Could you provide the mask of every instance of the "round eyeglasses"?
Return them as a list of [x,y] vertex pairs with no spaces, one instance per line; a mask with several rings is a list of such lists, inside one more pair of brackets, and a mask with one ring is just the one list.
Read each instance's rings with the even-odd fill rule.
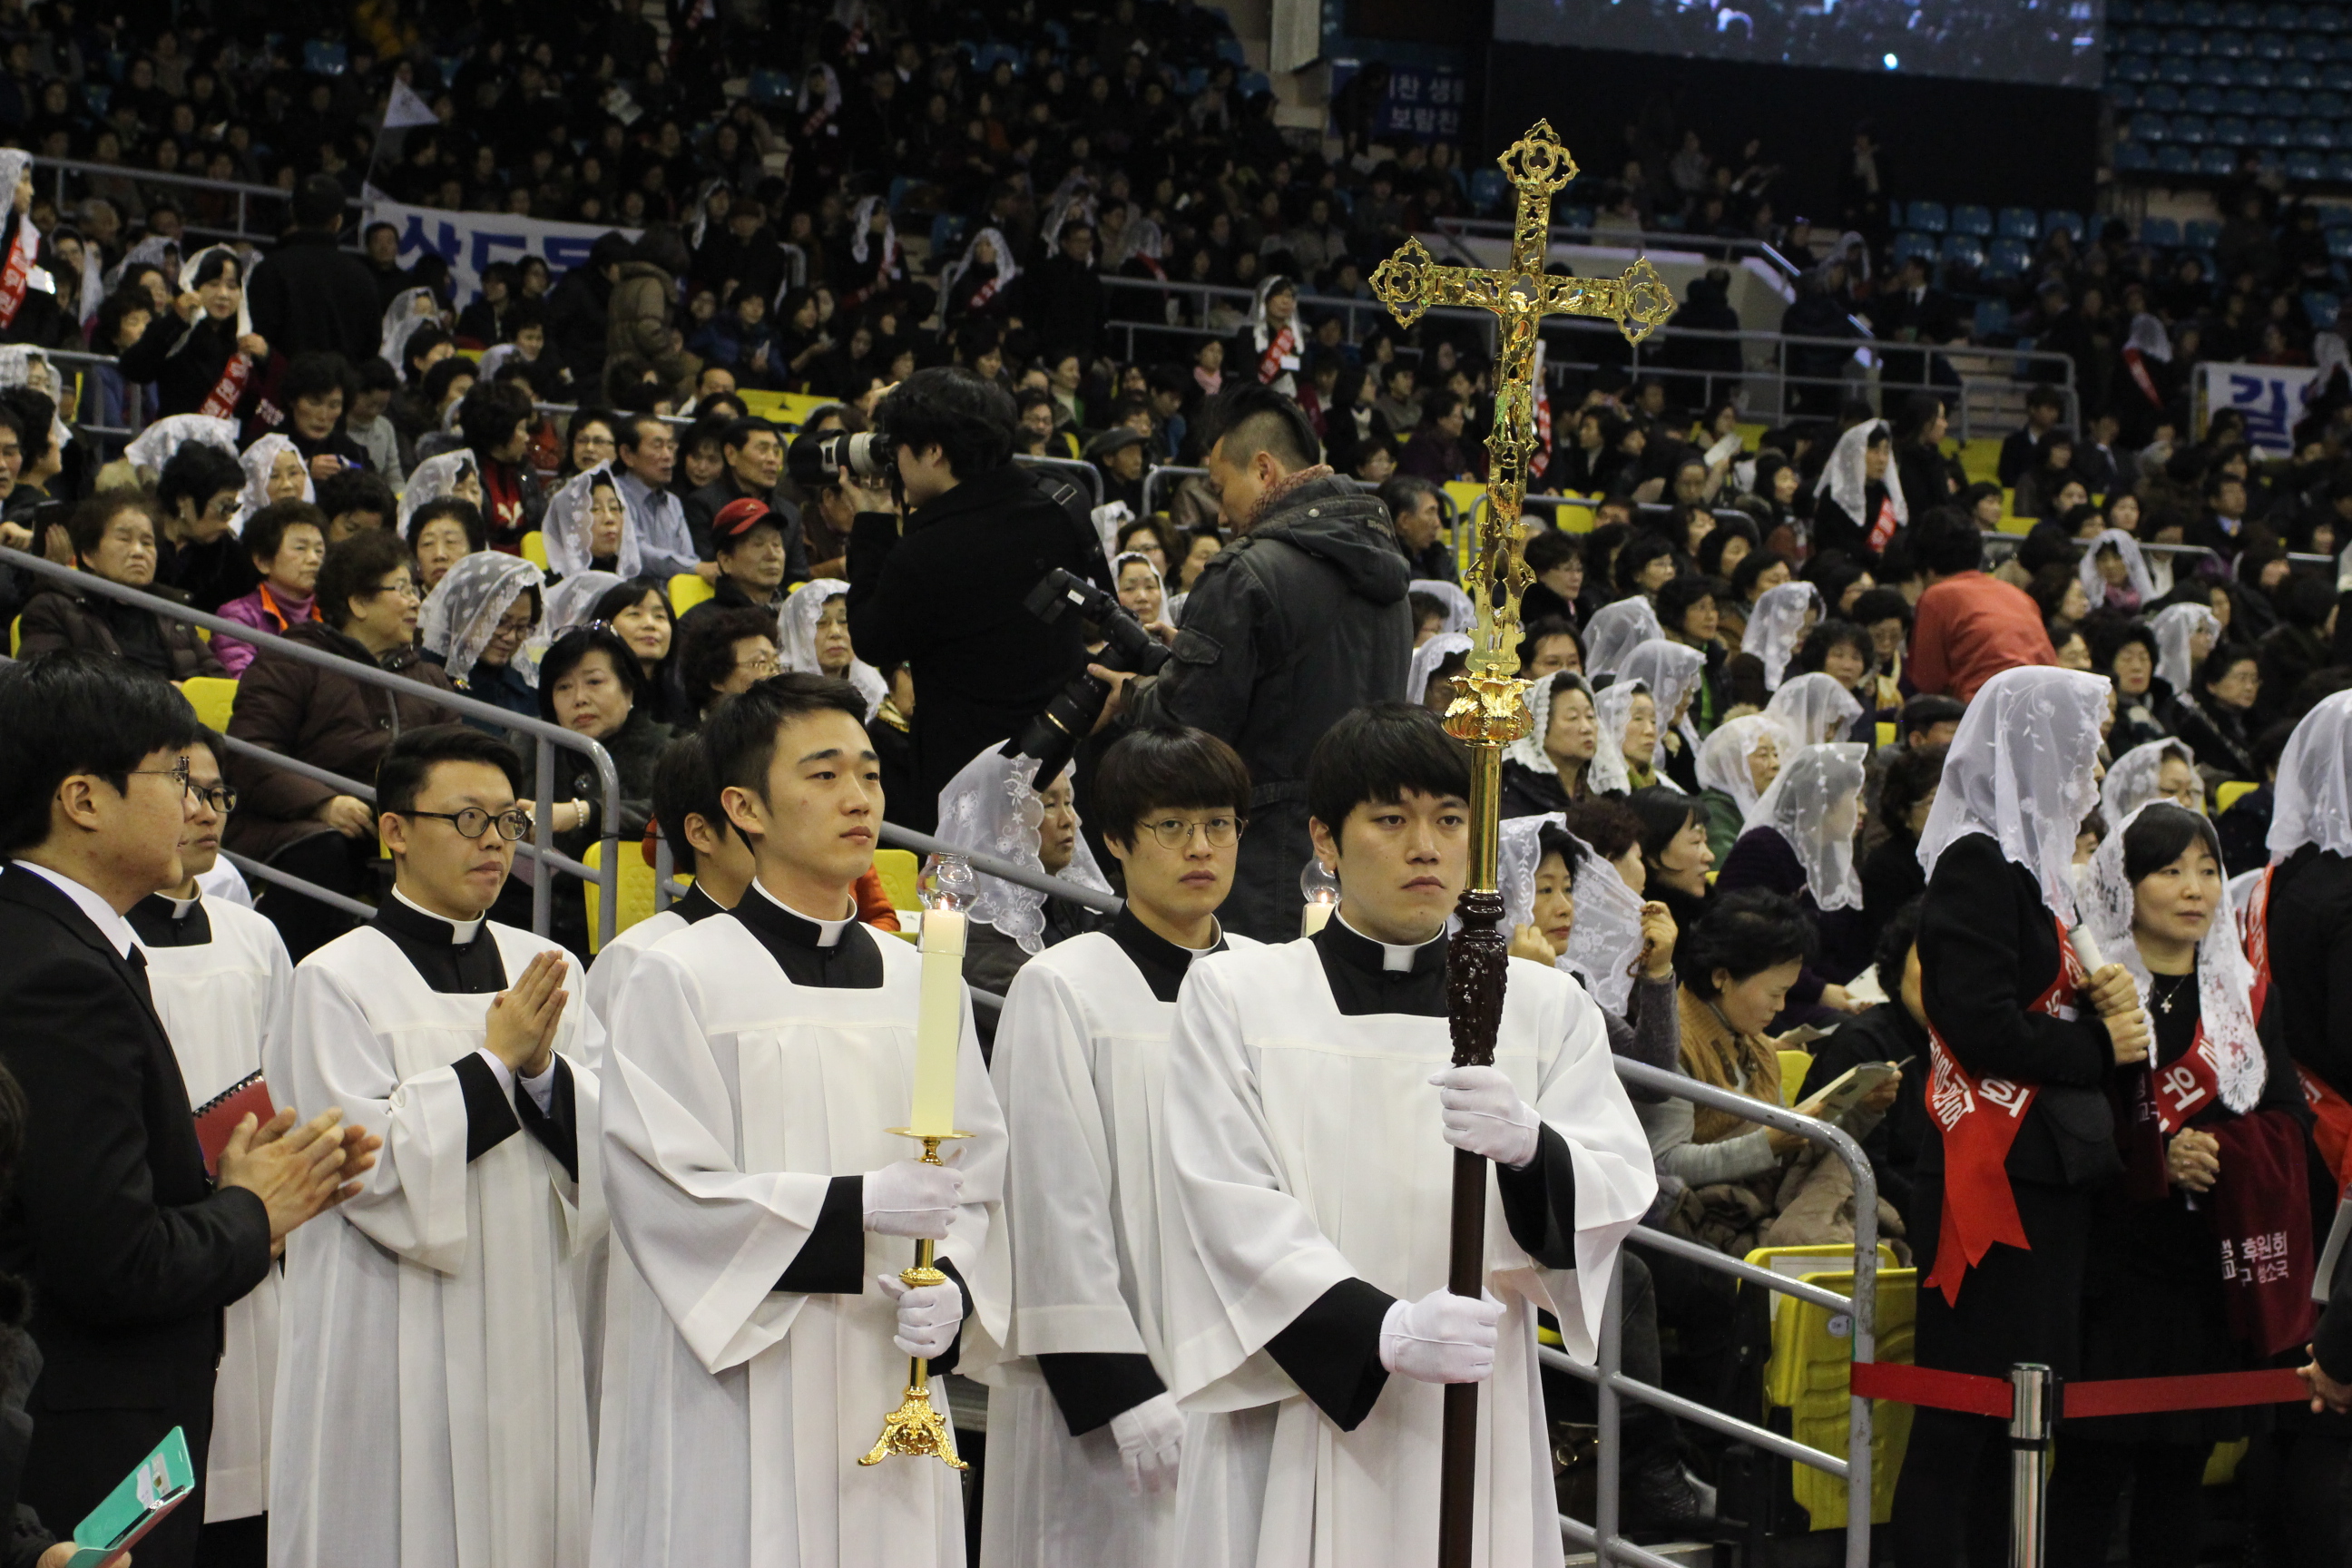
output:
[[499,837],[509,842],[520,840],[531,831],[532,820],[529,813],[518,807],[494,815],[481,808],[468,807],[456,813],[412,811],[400,814],[412,817],[442,820],[451,823],[461,836],[468,839],[479,839],[495,824]]
[[1165,848],[1175,850],[1188,847],[1195,832],[1199,832],[1212,847],[1228,847],[1235,843],[1244,825],[1244,819],[1228,815],[1221,815],[1197,821],[1171,817],[1139,825]]

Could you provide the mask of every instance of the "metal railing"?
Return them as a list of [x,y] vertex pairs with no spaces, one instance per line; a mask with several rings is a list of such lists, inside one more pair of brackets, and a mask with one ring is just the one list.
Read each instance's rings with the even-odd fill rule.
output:
[[[1595,1385],[1600,1461],[1594,1520],[1589,1523],[1561,1515],[1560,1527],[1568,1542],[1594,1551],[1600,1563],[1675,1568],[1669,1560],[1625,1540],[1619,1532],[1621,1463],[1620,1401],[1633,1399],[1784,1459],[1824,1471],[1847,1481],[1845,1568],[1871,1568],[1873,1402],[1850,1394],[1847,1453],[1843,1458],[1627,1376],[1622,1371],[1622,1267],[1612,1273],[1594,1364],[1588,1367],[1557,1350],[1539,1346],[1540,1363]],[[1630,1243],[1852,1316],[1851,1361],[1875,1360],[1877,1190],[1868,1157],[1851,1135],[1832,1124],[1664,1069],[1617,1057],[1612,1064],[1626,1086],[1679,1098],[1799,1136],[1822,1146],[1846,1164],[1853,1179],[1854,1252],[1853,1293],[1849,1297],[1783,1276],[1663,1232],[1638,1226],[1629,1236]]]
[[[553,879],[547,872],[560,871],[599,885],[597,943],[600,947],[614,936],[617,913],[620,790],[616,769],[608,752],[597,742],[556,725],[283,637],[276,633],[198,610],[14,548],[0,547],[0,565],[13,566],[165,617],[253,644],[260,657],[292,658],[362,684],[424,700],[449,710],[533,739],[536,768],[533,838],[517,844],[517,852],[538,862],[532,883],[532,930],[544,936],[550,931]],[[601,865],[593,868],[561,853],[553,847],[554,753],[557,749],[581,752],[594,767],[604,805]],[[223,736],[232,752],[309,778],[367,802],[373,800],[373,786],[232,736]],[[263,879],[350,911],[354,901],[289,874],[273,872]]]
[[[2182,543],[2178,544],[2139,540],[2137,544],[2143,555],[2159,555],[2176,559],[2199,556],[2210,558],[2227,571],[2231,563],[2210,546]],[[1986,545],[2003,554],[2013,554],[2024,544],[2028,535],[1987,531],[1982,536]],[[2284,557],[2289,563],[2334,567],[2338,564],[2339,557],[2313,552],[2287,552]],[[2078,547],[2076,556],[2093,542],[2069,539],[2068,542]]]
[[[292,193],[273,186],[213,179],[205,176],[141,170],[131,166],[42,156],[35,161],[37,174],[55,173],[55,199],[61,216],[70,215],[68,175],[79,175],[87,180],[120,181],[139,188],[142,207],[147,191],[158,187],[232,195],[236,197],[235,228],[223,228],[190,220],[201,215],[182,207],[183,227],[187,233],[226,238],[275,239],[281,234]],[[254,228],[252,208],[257,201],[277,204],[278,222],[265,229]],[[104,190],[90,189],[87,195],[113,202],[115,198]],[[363,205],[357,199],[346,197],[346,210],[361,210]],[[134,215],[125,212],[119,214],[127,228]],[[344,237],[347,241],[355,237],[348,226]]]

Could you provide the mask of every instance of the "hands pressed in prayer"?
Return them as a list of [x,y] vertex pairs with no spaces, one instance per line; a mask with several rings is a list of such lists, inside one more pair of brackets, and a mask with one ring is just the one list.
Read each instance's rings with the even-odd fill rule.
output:
[[959,1205],[964,1173],[952,1167],[908,1159],[866,1173],[862,1180],[862,1203],[865,1229],[879,1234],[934,1240],[945,1239]]
[[564,969],[562,953],[551,950],[536,954],[514,984],[493,998],[487,1017],[487,1048],[518,1076],[534,1079],[547,1071],[551,1064],[554,1040],[569,994],[562,988]]
[[1445,1142],[1516,1170],[1534,1159],[1539,1144],[1541,1123],[1535,1111],[1523,1101],[1507,1074],[1495,1067],[1460,1066],[1446,1068],[1426,1081],[1439,1089]]
[[933,1361],[944,1355],[954,1341],[965,1311],[961,1293],[952,1278],[934,1286],[908,1287],[895,1274],[884,1273],[875,1276],[884,1294],[897,1304],[897,1330],[892,1342],[898,1350],[909,1356]]
[[1163,1392],[1112,1417],[1108,1427],[1118,1447],[1129,1492],[1136,1496],[1175,1491],[1185,1420],[1172,1395]]
[[354,1179],[373,1167],[383,1140],[357,1126],[339,1128],[343,1111],[334,1108],[297,1127],[295,1110],[287,1107],[263,1125],[248,1114],[230,1136],[219,1160],[221,1188],[240,1187],[252,1192],[266,1205],[274,1244],[321,1212],[358,1194],[362,1184]]
[[[2310,1407],[2313,1414],[2352,1414],[2352,1382],[2336,1382],[2318,1363],[2315,1356],[2310,1363],[2296,1371],[2312,1391]],[[2312,1346],[2306,1345],[2306,1353],[2313,1353]]]
[[1380,1338],[1380,1359],[1389,1372],[1422,1382],[1445,1384],[1484,1382],[1493,1374],[1501,1305],[1489,1292],[1472,1300],[1441,1289],[1413,1302],[1395,1301],[1385,1313]]
[[2210,1191],[2219,1179],[2219,1141],[2209,1134],[2192,1128],[2185,1129],[2172,1139],[2167,1149],[2168,1173],[2172,1183],[2196,1194]]

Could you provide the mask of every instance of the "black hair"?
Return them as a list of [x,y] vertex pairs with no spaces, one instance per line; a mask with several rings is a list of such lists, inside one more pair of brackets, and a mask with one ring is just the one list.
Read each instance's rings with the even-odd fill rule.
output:
[[332,226],[344,211],[347,194],[332,176],[320,173],[309,175],[297,189],[290,205],[296,224],[305,228],[326,229]]
[[1417,508],[1423,498],[1438,498],[1443,510],[1442,492],[1434,483],[1420,476],[1398,473],[1383,482],[1374,493],[1387,509],[1392,519]]
[[457,433],[467,447],[484,458],[512,437],[517,425],[530,421],[534,412],[529,396],[507,383],[478,383],[460,402],[457,416]]
[[1841,645],[1853,648],[1864,662],[1866,677],[1876,672],[1878,663],[1874,642],[1864,627],[1843,619],[1822,620],[1806,637],[1792,663],[1792,673],[1822,672],[1828,652]]
[[935,366],[915,372],[874,407],[874,425],[893,448],[903,443],[918,452],[936,444],[959,480],[1000,468],[1010,463],[1019,424],[1011,396],[1000,386],[961,366]]
[[244,525],[238,541],[259,572],[267,573],[267,563],[272,561],[281,548],[285,532],[293,526],[309,523],[319,531],[323,541],[328,529],[328,517],[319,506],[297,500],[272,503],[257,510]]
[[1929,730],[1940,723],[1959,721],[1966,712],[1965,705],[1956,699],[1937,694],[1925,694],[1907,699],[1899,711],[1899,732],[1906,740],[1912,732]]
[[316,584],[314,602],[318,614],[330,627],[340,631],[351,619],[350,599],[371,595],[386,574],[411,564],[406,544],[384,530],[365,530],[329,545]]
[[2038,407],[2053,407],[2063,412],[2065,405],[2063,396],[2054,385],[2046,383],[2036,384],[2027,393],[2025,405],[2029,410]]
[[1612,577],[1621,595],[1629,596],[1639,591],[1636,585],[1640,574],[1651,563],[1663,558],[1672,563],[1675,552],[1671,543],[1654,532],[1643,529],[1636,531],[1618,552],[1612,564]]
[[1674,963],[1684,986],[1702,1001],[1713,1001],[1721,992],[1713,976],[1721,969],[1736,983],[1790,961],[1811,962],[1818,946],[1812,924],[1794,900],[1757,887],[1722,894],[1677,943]]
[[94,346],[110,353],[125,317],[134,311],[148,313],[150,329],[154,326],[153,299],[145,289],[122,288],[108,297],[101,305],[93,329],[92,339]]
[[1239,820],[1248,817],[1252,782],[1245,763],[1226,742],[1202,729],[1160,725],[1134,730],[1106,751],[1097,764],[1091,787],[1096,822],[1106,838],[1125,847],[1134,844],[1134,829],[1149,811],[1166,808],[1194,809],[1229,808]]
[[1635,790],[1628,798],[1627,806],[1641,822],[1639,839],[1644,861],[1654,868],[1673,839],[1695,821],[1704,824],[1707,818],[1704,804],[1670,785],[1655,784]]
[[1557,529],[1551,529],[1535,534],[1525,545],[1525,558],[1529,570],[1538,576],[1574,561],[1582,562],[1586,557],[1585,544],[1574,535]]
[[441,518],[454,518],[465,531],[470,552],[480,552],[488,547],[486,526],[479,509],[472,502],[457,496],[444,496],[425,502],[414,511],[405,531],[405,542],[413,552],[425,527]]
[[1897,619],[1907,632],[1913,619],[1909,603],[1899,589],[1888,587],[1874,587],[1858,595],[1851,612],[1852,621],[1865,627],[1887,619]]
[[633,711],[644,709],[653,695],[651,683],[626,642],[606,626],[599,624],[574,627],[556,639],[541,660],[538,690],[540,716],[548,722],[558,722],[554,708],[554,689],[561,679],[580,666],[591,653],[604,651],[617,678],[628,688]]
[[1922,570],[1945,577],[1981,568],[1983,548],[1982,532],[1972,519],[1947,506],[1928,510],[1911,523],[1909,547],[1912,559]]
[[781,642],[776,613],[746,605],[731,608],[714,606],[693,618],[682,648],[678,650],[679,670],[688,700],[698,713],[719,699],[718,688],[732,675],[735,666],[734,643],[748,637],[766,637],[772,645]]
[[1584,641],[1575,624],[1564,616],[1552,616],[1540,618],[1525,627],[1521,637],[1520,654],[1523,664],[1532,661],[1541,642],[1548,638],[1564,636],[1570,637],[1578,651],[1578,665],[1580,671],[1583,661]]
[[1899,1004],[1903,973],[1917,939],[1922,900],[1916,897],[1903,904],[1880,932],[1874,948],[1874,960],[1880,986],[1888,997]]
[[718,791],[738,786],[765,800],[768,776],[773,761],[778,731],[786,722],[831,710],[845,714],[863,729],[866,723],[866,700],[846,680],[803,672],[787,672],[762,680],[716,708],[699,731],[708,749],[712,782]]
[[1239,466],[1261,451],[1271,455],[1286,468],[1296,471],[1320,461],[1320,444],[1299,405],[1272,389],[1253,381],[1232,386],[1206,403],[1202,410],[1200,445],[1204,452],[1227,440],[1226,461]]
[[402,363],[399,367],[404,374],[411,373],[418,362],[432,353],[434,349],[451,344],[453,341],[447,332],[436,323],[428,322],[416,328],[401,348]]
[[328,351],[297,354],[289,363],[279,382],[277,397],[289,409],[297,400],[320,398],[337,391],[351,396],[354,377],[351,367],[341,355]]
[[1307,794],[1310,817],[1324,824],[1337,840],[1347,817],[1359,804],[1396,804],[1408,791],[1436,796],[1467,797],[1471,787],[1468,757],[1461,743],[1445,732],[1437,716],[1420,705],[1389,701],[1349,710],[1317,742],[1309,761]]
[[353,384],[360,395],[373,392],[396,392],[400,384],[397,372],[379,355],[371,355],[352,371]]
[[388,484],[376,473],[364,469],[346,469],[315,485],[318,509],[330,519],[356,512],[373,512],[388,521],[397,516],[397,502]]
[[2081,626],[2093,654],[2095,669],[2111,674],[2116,658],[2125,647],[2136,644],[2145,648],[2153,666],[2160,658],[2153,631],[2141,622],[2102,611],[2086,617]]
[[207,250],[194,267],[190,287],[198,287],[219,279],[223,272],[231,268],[236,268],[238,283],[242,283],[245,268],[241,258],[231,250],[213,248]]
[[24,468],[34,468],[55,448],[56,403],[47,395],[23,385],[0,391],[0,405],[14,416],[17,424]]
[[1567,830],[1587,844],[1602,858],[1613,863],[1640,845],[1643,826],[1642,817],[1623,802],[1606,798],[1596,798],[1570,805],[1564,816]]
[[380,813],[405,814],[413,812],[435,766],[446,763],[477,763],[498,768],[518,796],[524,788],[523,763],[514,747],[501,738],[462,723],[443,723],[404,731],[394,740],[378,763],[375,779],[376,805]]
[[701,816],[713,832],[723,835],[734,830],[719,801],[719,792],[712,778],[708,752],[700,734],[686,734],[672,740],[659,757],[651,788],[651,808],[662,837],[670,851],[675,872],[692,875],[698,869],[696,851],[687,835],[686,819],[689,815]]
[[1710,576],[1686,573],[1671,579],[1658,589],[1655,604],[1657,616],[1663,628],[1670,635],[1681,634],[1684,616],[1702,600],[1713,598],[1724,585]]
[[[609,587],[597,598],[591,609],[589,621],[610,623],[625,611],[640,604],[649,595],[660,603],[664,616],[669,616],[675,637],[677,618],[670,605],[664,582],[653,576],[642,574]],[[674,642],[672,653],[678,652]]]
[[130,773],[152,752],[190,745],[199,731],[195,712],[176,688],[118,656],[82,649],[60,649],[0,668],[0,856],[15,856],[45,843],[51,830],[51,801],[67,777],[86,772],[105,778],[118,793],[127,792]]
[[746,416],[732,419],[727,423],[720,437],[722,455],[728,448],[742,449],[758,434],[764,433],[776,437],[781,446],[784,440],[783,434],[778,426],[771,421],[763,418]]
[[2216,829],[2207,817],[2168,801],[2157,801],[2139,812],[2124,832],[2124,869],[2126,879],[2134,884],[2179,859],[2193,845],[2201,842],[2220,867],[2223,858]]
[[1837,615],[1844,595],[1859,579],[1867,574],[1864,565],[1843,550],[1833,547],[1818,552],[1809,558],[1798,574],[1800,580],[1812,584],[1821,594],[1826,615]]
[[153,510],[143,495],[133,489],[118,489],[96,494],[74,504],[67,520],[67,531],[76,555],[87,570],[87,562],[102,540],[108,528],[115,517],[128,510],[147,518],[152,530],[155,522]]
[[236,458],[205,441],[185,441],[165,464],[159,478],[155,500],[165,513],[175,514],[178,501],[186,498],[200,513],[214,497],[225,491],[241,491],[244,482],[243,468]]
[[478,367],[473,359],[454,355],[434,364],[426,373],[421,386],[421,395],[426,402],[437,407],[446,396],[452,384],[459,379],[478,383],[479,375]]
[[1743,601],[1748,599],[1758,580],[1774,565],[1790,566],[1786,557],[1773,551],[1758,549],[1742,558],[1734,569],[1731,581],[1735,592]]
[[1887,766],[1881,782],[1876,810],[1879,819],[1892,834],[1911,837],[1906,817],[1919,802],[1929,797],[1939,785],[1948,752],[1944,744],[1901,750]]
[[1442,623],[1450,618],[1451,611],[1446,602],[1434,595],[1417,591],[1408,592],[1407,601],[1416,632],[1423,623],[1433,616]]
[[1721,556],[1727,543],[1735,538],[1744,540],[1752,553],[1761,543],[1755,524],[1746,517],[1730,511],[1717,512],[1715,527],[1701,540],[1695,559],[1701,571],[1710,576],[1722,577]]
[[2309,575],[2297,575],[2289,578],[2273,595],[2273,602],[2284,618],[2292,625],[2315,632],[2322,628],[2336,605],[2336,592],[2333,582]]
[[[2218,639],[2215,646],[2198,668],[2195,679],[2198,689],[2201,690],[2225,679],[2238,664],[2250,662],[2259,664],[2256,654],[2246,647]],[[2152,634],[2147,640],[2153,642]]]

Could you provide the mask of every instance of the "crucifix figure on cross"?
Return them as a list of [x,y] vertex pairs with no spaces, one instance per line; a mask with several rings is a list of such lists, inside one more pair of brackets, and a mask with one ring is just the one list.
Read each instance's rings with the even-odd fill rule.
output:
[[[1612,280],[1545,273],[1550,200],[1577,176],[1576,165],[1546,121],[1540,121],[1497,161],[1518,194],[1508,267],[1500,270],[1439,265],[1418,238],[1411,239],[1373,273],[1371,289],[1401,325],[1411,327],[1433,306],[1476,307],[1494,311],[1501,322],[1486,510],[1456,525],[1475,530],[1462,582],[1477,615],[1466,673],[1457,677],[1444,727],[1469,749],[1472,767],[1469,880],[1457,907],[1462,927],[1447,952],[1450,1035],[1455,1066],[1491,1066],[1502,1016],[1508,961],[1498,874],[1499,769],[1503,747],[1527,734],[1530,721],[1518,669],[1520,599],[1530,583],[1519,523],[1528,460],[1534,456],[1539,321],[1548,314],[1614,320],[1629,342],[1638,343],[1675,310],[1674,296],[1645,257]],[[1444,1389],[1438,1553],[1439,1568],[1470,1568],[1474,1553],[1478,1386],[1454,1383]],[[1475,1299],[1486,1284],[1485,1234],[1490,1184],[1487,1162],[1474,1152],[1454,1150],[1448,1289]]]

